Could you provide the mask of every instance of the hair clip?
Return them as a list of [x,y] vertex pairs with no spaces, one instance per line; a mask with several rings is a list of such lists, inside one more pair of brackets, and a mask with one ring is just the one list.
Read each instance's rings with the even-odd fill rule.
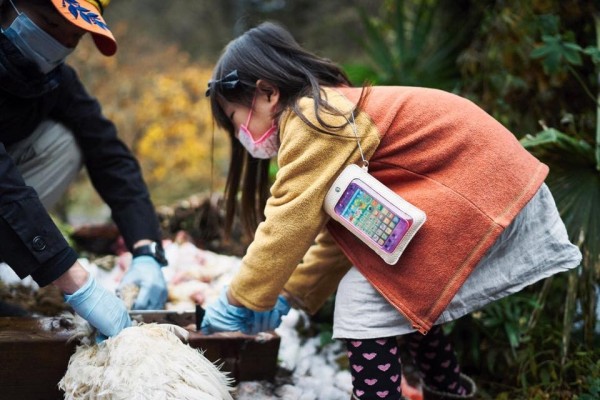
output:
[[234,70],[228,74],[221,79],[217,80],[210,80],[208,83],[208,88],[205,94],[208,97],[211,91],[215,86],[215,85],[219,85],[222,89],[233,89],[240,83],[238,75],[237,70]]

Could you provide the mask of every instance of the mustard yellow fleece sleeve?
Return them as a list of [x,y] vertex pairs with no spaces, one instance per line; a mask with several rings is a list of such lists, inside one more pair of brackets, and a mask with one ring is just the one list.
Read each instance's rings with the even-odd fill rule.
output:
[[351,263],[334,241],[328,231],[324,229],[318,236],[314,245],[310,247],[301,264],[297,267],[283,289],[288,295],[293,306],[304,310],[312,314],[316,313],[332,293],[336,291],[339,282],[351,267]]
[[[234,297],[248,308],[258,311],[271,310],[284,286],[315,240],[329,218],[322,208],[324,198],[332,182],[346,165],[360,162],[360,155],[352,129],[348,126],[333,135],[320,132],[312,128],[293,112],[288,112],[282,116],[279,124],[281,145],[278,156],[279,169],[265,209],[265,220],[258,227],[253,241],[242,260],[240,269],[231,282],[230,289]],[[380,139],[370,123],[366,122],[359,134],[364,152],[372,155]],[[313,99],[303,97],[298,104],[308,119],[316,123]],[[313,270],[304,276],[314,281],[316,277],[315,269],[322,268],[324,277],[331,266],[312,260]],[[352,106],[346,98],[340,95],[330,97],[331,102],[340,109],[347,110]],[[303,285],[300,281],[301,274],[294,278],[295,295],[305,298],[303,294],[297,293]],[[327,121],[339,125],[345,120],[340,117],[325,115]],[[330,285],[336,285],[337,273]]]

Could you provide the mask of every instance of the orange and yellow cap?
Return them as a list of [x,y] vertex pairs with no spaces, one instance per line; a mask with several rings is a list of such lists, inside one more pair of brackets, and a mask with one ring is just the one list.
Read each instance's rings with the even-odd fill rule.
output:
[[97,47],[101,53],[107,56],[115,55],[117,48],[117,43],[102,16],[104,9],[110,2],[110,0],[51,0],[54,6],[68,21],[80,28],[90,32]]

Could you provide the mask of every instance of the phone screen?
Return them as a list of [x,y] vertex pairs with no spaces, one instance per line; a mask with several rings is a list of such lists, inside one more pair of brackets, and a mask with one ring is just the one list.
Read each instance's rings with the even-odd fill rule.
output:
[[388,203],[384,204],[385,200],[378,198],[374,191],[370,193],[369,189],[366,185],[362,185],[360,180],[355,179],[348,186],[338,201],[335,207],[335,212],[352,225],[358,232],[367,237],[383,250],[389,253],[393,252],[400,241],[404,236],[412,223],[412,218],[398,210]]

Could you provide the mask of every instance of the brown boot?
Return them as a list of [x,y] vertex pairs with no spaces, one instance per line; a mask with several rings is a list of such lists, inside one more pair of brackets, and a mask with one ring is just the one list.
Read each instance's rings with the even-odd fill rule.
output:
[[467,389],[467,394],[461,395],[439,391],[422,384],[423,392],[423,400],[432,400],[467,399],[474,399],[476,394],[477,390],[475,383],[470,377],[461,373],[460,376],[460,384]]

